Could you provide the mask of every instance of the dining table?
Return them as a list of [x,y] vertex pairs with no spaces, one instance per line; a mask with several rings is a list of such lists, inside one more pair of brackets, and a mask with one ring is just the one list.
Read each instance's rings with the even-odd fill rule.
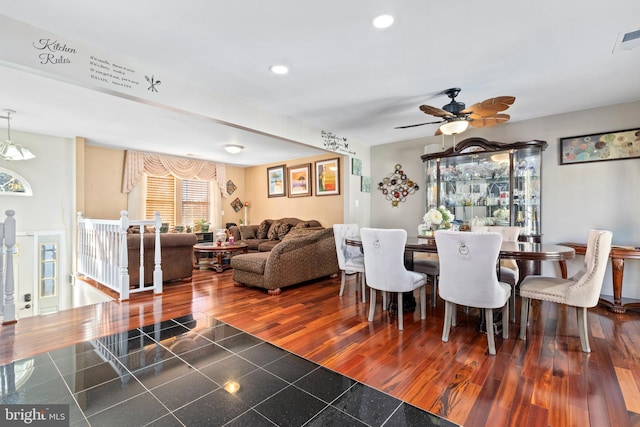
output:
[[[519,264],[520,272],[520,281],[527,275],[539,273],[534,271],[526,264],[520,264],[529,261],[539,262],[540,261],[564,261],[575,258],[576,252],[574,248],[562,245],[515,241],[503,241],[501,247],[499,255],[500,259],[515,259]],[[437,248],[435,238],[427,236],[408,237],[405,247],[405,266],[410,270],[413,266],[413,253],[418,252],[437,254]],[[362,242],[359,235],[345,238],[345,244],[353,246],[362,247]]]
[[[499,255],[499,259],[513,259],[517,262],[519,270],[519,284],[527,275],[539,274],[539,261],[556,261],[560,263],[561,274],[566,278],[566,260],[575,258],[576,252],[574,248],[562,245],[515,241],[502,241]],[[408,238],[405,244],[404,260],[405,266],[408,270],[413,270],[413,255],[417,252],[437,254],[436,239],[432,236],[418,236]],[[360,236],[345,237],[345,244],[362,248],[362,241]],[[415,308],[415,300],[412,293],[402,300]],[[482,317],[478,322],[480,331],[485,326]],[[512,313],[512,318],[515,322],[515,313]],[[410,310],[404,307],[405,312]]]

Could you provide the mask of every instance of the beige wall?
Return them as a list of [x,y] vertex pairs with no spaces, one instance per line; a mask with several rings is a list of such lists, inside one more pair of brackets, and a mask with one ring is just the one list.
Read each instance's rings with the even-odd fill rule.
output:
[[[270,164],[247,168],[245,172],[245,182],[247,187],[245,191],[246,199],[250,204],[248,211],[248,219],[250,224],[256,224],[265,219],[275,219],[283,217],[294,217],[305,220],[315,219],[321,222],[325,227],[329,227],[336,223],[344,223],[344,178],[349,170],[345,157],[334,153],[323,155],[292,160],[284,163],[288,167],[311,163],[312,175],[315,161],[340,157],[340,194],[328,196],[315,196],[315,188],[311,196],[290,198],[286,197],[275,197],[269,198],[267,192],[267,168],[278,165],[283,163]],[[315,176],[312,176],[312,183],[315,187]]]
[[83,215],[88,218],[113,219],[119,219],[121,210],[127,210],[127,194],[121,192],[124,166],[125,150],[108,148],[84,144],[84,196],[77,196],[77,200],[84,200]]
[[[221,202],[221,207],[224,215],[217,214],[213,216],[220,219],[220,227],[224,227],[225,223],[234,223],[239,224],[240,219],[244,220],[244,208],[237,212],[235,212],[231,204],[237,197],[243,204],[246,199],[245,168],[226,165],[226,177],[227,183],[230,179],[236,186],[236,190],[230,195],[224,192]],[[215,228],[219,228],[217,224]]]
[[[333,153],[294,160],[283,163],[290,167],[310,162],[313,171],[314,161],[340,157],[340,194],[329,196],[315,196],[315,190],[312,196],[291,198],[285,197],[267,198],[267,168],[277,164],[272,164],[246,168],[226,165],[226,181],[232,180],[237,188],[231,195],[224,194],[221,201],[222,212],[214,214],[214,226],[224,226],[227,222],[239,223],[244,220],[244,208],[236,213],[230,203],[237,198],[244,202],[249,200],[250,206],[247,211],[247,219],[249,223],[254,224],[268,218],[295,217],[302,219],[316,219],[327,227],[344,221],[344,178],[349,171],[348,158]],[[125,153],[123,149],[114,149],[85,144],[81,139],[76,142],[84,152],[84,161],[78,161],[79,171],[84,164],[84,194],[76,196],[78,202],[84,199],[83,213],[86,218],[119,219],[121,210],[127,210],[127,195],[121,192]],[[78,149],[77,153],[81,156],[82,150]]]

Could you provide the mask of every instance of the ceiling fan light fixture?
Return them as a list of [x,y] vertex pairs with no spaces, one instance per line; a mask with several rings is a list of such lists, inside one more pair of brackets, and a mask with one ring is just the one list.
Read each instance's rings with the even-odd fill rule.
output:
[[450,121],[443,124],[439,128],[442,133],[446,135],[454,135],[462,133],[468,129],[469,123],[467,120],[453,120],[455,121]]
[[244,146],[237,144],[226,144],[224,147],[224,148],[228,153],[233,154],[237,154],[244,150]]

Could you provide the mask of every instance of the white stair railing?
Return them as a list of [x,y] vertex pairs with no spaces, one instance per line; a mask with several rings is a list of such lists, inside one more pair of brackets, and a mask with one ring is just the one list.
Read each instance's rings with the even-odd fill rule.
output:
[[[156,294],[162,293],[162,280],[160,234],[160,229],[162,224],[159,212],[155,212],[155,220],[129,220],[127,211],[121,211],[121,220],[105,220],[84,218],[79,211],[78,216],[77,274],[86,276],[117,292],[120,300],[128,300],[131,293],[141,292],[153,289]],[[130,226],[140,227],[140,277],[139,284],[131,290],[128,269],[128,258],[127,231]],[[146,226],[155,227],[155,246],[153,279],[152,286],[144,285],[144,235]]]

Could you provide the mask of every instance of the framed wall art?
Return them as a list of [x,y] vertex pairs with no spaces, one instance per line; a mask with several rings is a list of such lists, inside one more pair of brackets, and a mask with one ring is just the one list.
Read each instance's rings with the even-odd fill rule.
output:
[[279,197],[286,196],[286,184],[285,165],[281,165],[267,168],[268,181],[268,197]]
[[612,160],[620,160],[640,157],[640,128],[625,130],[561,138],[560,141],[560,165]]
[[230,196],[237,188],[237,187],[233,182],[232,180],[228,180],[226,184],[227,192]]
[[287,168],[288,190],[288,197],[298,197],[311,196],[312,192],[311,163],[307,163],[290,167]]
[[244,205],[242,201],[241,202],[239,198],[237,198],[230,203],[235,212],[239,212],[243,207]]
[[355,157],[351,159],[352,167],[352,172],[351,170],[352,175],[361,176],[362,174],[362,160]]
[[371,190],[371,177],[367,176],[361,176],[361,192],[369,193]]
[[339,158],[329,159],[315,162],[315,180],[316,196],[335,195],[340,194],[339,167]]

